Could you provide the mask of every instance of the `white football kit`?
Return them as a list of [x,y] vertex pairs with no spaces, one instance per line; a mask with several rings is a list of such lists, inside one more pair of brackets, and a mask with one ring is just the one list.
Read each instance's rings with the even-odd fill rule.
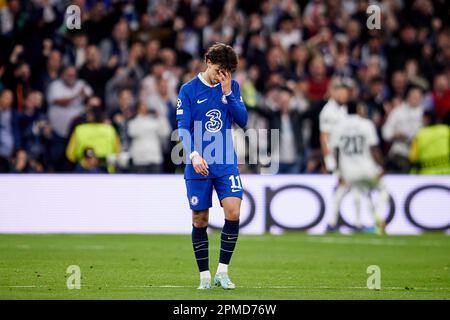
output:
[[342,120],[347,116],[347,110],[346,106],[340,106],[334,99],[330,99],[325,105],[321,111],[319,117],[320,131],[331,134],[338,124]]
[[[379,234],[384,234],[385,220],[380,216],[389,200],[389,196],[383,184],[378,177],[382,170],[380,166],[376,164],[371,151],[371,147],[378,145],[379,141],[375,126],[372,121],[363,118],[355,114],[345,116],[345,118],[335,128],[330,138],[330,148],[339,150],[338,169],[338,173],[345,183],[339,187],[335,194],[333,206],[333,215],[329,226],[336,226],[337,221],[342,200],[349,187],[356,192],[354,194],[356,210],[356,224],[357,228],[362,229],[360,207],[360,195],[365,195],[369,201],[370,211],[376,223],[376,232]],[[378,201],[375,203],[371,196],[371,190],[378,190],[380,195]]]
[[334,149],[339,149],[339,174],[347,184],[353,185],[354,184],[372,180],[378,176],[382,169],[374,161],[371,151],[371,147],[378,145],[379,141],[375,126],[372,121],[363,118],[357,115],[349,115],[339,122],[330,138],[330,146]]
[[[341,121],[346,118],[347,114],[347,110],[346,106],[340,106],[334,99],[330,99],[325,105],[319,115],[319,120],[320,132],[327,133],[329,134],[329,140],[333,135],[333,133]],[[324,156],[325,165],[328,171],[333,171],[336,169],[336,165],[335,160],[332,154]],[[328,145],[330,142],[328,140]]]

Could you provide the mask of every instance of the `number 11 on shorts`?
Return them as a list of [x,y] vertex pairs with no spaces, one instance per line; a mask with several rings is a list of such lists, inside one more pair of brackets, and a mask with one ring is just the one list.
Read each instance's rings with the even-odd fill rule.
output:
[[229,178],[229,179],[231,182],[231,188],[232,192],[236,192],[241,190],[242,189],[240,177],[239,175],[233,176],[232,174]]

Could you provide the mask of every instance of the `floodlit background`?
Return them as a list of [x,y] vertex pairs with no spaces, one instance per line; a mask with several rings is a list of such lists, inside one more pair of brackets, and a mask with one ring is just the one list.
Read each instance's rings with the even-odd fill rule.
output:
[[[0,115],[0,172],[29,173],[86,171],[76,164],[83,160],[86,145],[92,146],[96,160],[92,160],[91,167],[102,166],[108,161],[108,172],[123,173],[171,173],[183,171],[174,166],[169,154],[175,142],[170,142],[170,133],[176,127],[175,114],[177,94],[180,86],[203,70],[203,53],[214,42],[222,42],[232,45],[240,56],[240,64],[234,77],[240,84],[242,96],[250,115],[247,128],[283,129],[280,119],[281,104],[288,104],[292,127],[292,143],[282,149],[280,173],[325,173],[319,142],[319,114],[329,95],[329,86],[332,78],[341,78],[353,86],[352,97],[365,108],[366,114],[376,125],[389,172],[400,173],[417,172],[417,156],[410,156],[410,145],[420,127],[428,125],[431,118],[439,122],[447,122],[450,109],[450,88],[449,84],[450,46],[449,6],[445,0],[337,1],[156,1],[39,1],[1,0],[0,5]],[[96,115],[115,128],[115,133],[106,139],[87,137],[68,148],[69,139],[78,125],[91,121]],[[288,101],[280,98],[279,86],[291,87],[293,93]],[[243,165],[240,172],[260,173],[261,165]],[[79,30],[73,11],[65,12],[70,4],[78,5],[80,15]],[[433,173],[449,173],[448,148],[441,153],[447,168]],[[378,20],[366,13],[369,4],[377,5]],[[147,117],[148,121],[137,121],[136,114]],[[248,151],[243,150],[238,157],[245,160]],[[410,87],[420,87],[422,92],[410,91]]]

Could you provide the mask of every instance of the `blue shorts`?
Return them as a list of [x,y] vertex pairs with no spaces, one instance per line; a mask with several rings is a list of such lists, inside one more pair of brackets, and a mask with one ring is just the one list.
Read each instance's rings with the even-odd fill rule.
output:
[[228,175],[216,178],[206,179],[186,179],[187,195],[191,210],[192,209],[198,211],[207,209],[212,207],[212,196],[213,188],[215,189],[220,202],[227,197],[237,197],[242,199],[243,195],[243,189],[239,173],[232,175]]

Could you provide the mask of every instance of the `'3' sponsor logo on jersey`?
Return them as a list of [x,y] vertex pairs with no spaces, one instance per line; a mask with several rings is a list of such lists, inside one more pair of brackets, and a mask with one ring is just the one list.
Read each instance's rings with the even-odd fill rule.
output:
[[205,129],[209,132],[214,133],[220,131],[223,125],[223,123],[221,119],[221,113],[220,111],[216,109],[211,109],[213,110],[209,110],[206,114],[206,116],[210,118],[205,124]]

